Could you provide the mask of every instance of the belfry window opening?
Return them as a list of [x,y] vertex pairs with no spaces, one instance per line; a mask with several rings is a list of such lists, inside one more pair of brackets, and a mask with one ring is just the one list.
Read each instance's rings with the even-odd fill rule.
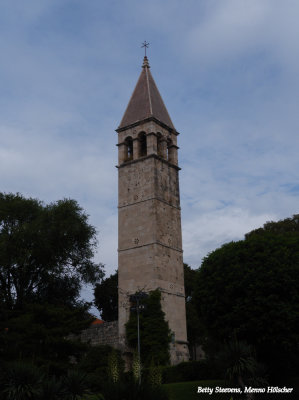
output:
[[167,139],[167,160],[170,162],[174,161],[173,160],[173,149],[172,144],[173,144],[171,139]]
[[147,155],[147,145],[146,134],[143,132],[142,132],[138,135],[139,139],[139,156],[142,157]]
[[163,150],[162,141],[162,137],[161,133],[157,133],[157,152],[158,156],[163,157]]
[[125,139],[126,151],[126,161],[129,161],[133,159],[133,140],[131,136],[130,136]]

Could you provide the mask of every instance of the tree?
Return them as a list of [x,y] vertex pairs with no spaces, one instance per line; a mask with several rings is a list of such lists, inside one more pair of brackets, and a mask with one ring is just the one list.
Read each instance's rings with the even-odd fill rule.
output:
[[183,264],[184,268],[184,280],[185,292],[186,302],[190,302],[193,299],[194,293],[196,286],[196,278],[198,274],[198,269],[193,269],[187,264],[185,263]]
[[72,303],[77,302],[82,282],[89,283],[95,283],[103,277],[102,265],[95,264],[92,260],[96,246],[96,231],[94,227],[88,224],[87,217],[76,201],[68,199],[62,200],[46,205],[36,199],[26,198],[19,194],[8,194],[0,193],[0,303],[7,309],[22,309],[25,304],[36,301],[53,301],[64,304],[66,297],[68,302]]
[[196,307],[201,321],[210,340],[216,340],[223,343],[229,341],[234,334],[239,339],[255,346],[259,359],[273,369],[272,373],[291,370],[298,366],[299,342],[299,216],[295,215],[292,219],[268,223],[262,228],[249,233],[244,240],[229,243],[214,251],[205,258],[199,272],[195,291]]
[[186,307],[187,336],[188,338],[190,355],[191,355],[193,359],[196,359],[196,348],[200,341],[200,336],[202,333],[202,329],[196,308],[194,296],[196,285],[196,281],[199,269],[192,269],[188,264],[184,263],[184,283],[185,287]]
[[27,199],[19,194],[0,194],[0,360],[24,360],[39,366],[45,371],[54,373],[58,375],[66,371],[70,364],[70,355],[79,359],[87,346],[68,339],[71,333],[78,333],[89,325],[92,319],[87,311],[90,304],[79,299],[82,282],[97,283],[103,276],[103,267],[94,263],[92,260],[96,246],[96,229],[88,224],[87,216],[74,200],[65,199],[46,205],[36,199]]
[[100,283],[96,284],[94,291],[94,303],[96,307],[97,307],[101,314],[102,319],[106,321],[114,321],[118,319],[118,273],[117,271],[109,277],[105,279],[103,279]]
[[[160,365],[165,365],[169,363],[169,346],[171,339],[171,333],[166,320],[165,322],[165,315],[161,307],[161,293],[158,289],[154,291],[150,292],[149,296],[142,301],[145,307],[140,314],[140,338],[141,358],[142,364],[149,366],[152,361]],[[137,348],[137,317],[136,312],[132,311],[129,320],[126,325],[126,334],[129,345],[133,348]]]

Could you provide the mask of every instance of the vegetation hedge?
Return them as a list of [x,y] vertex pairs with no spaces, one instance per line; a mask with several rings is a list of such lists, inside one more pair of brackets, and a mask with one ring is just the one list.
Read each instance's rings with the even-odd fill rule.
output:
[[[160,369],[162,377],[162,383],[166,383],[183,382],[199,380],[218,379],[223,379],[223,373],[220,368],[216,363],[208,360],[202,360],[200,361],[195,361],[183,362],[174,366],[161,366]],[[150,372],[150,368],[143,368],[143,377],[146,379]]]

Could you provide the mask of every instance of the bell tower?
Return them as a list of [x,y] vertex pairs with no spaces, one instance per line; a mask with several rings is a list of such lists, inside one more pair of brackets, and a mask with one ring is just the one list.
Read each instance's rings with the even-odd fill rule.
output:
[[145,55],[140,76],[117,131],[118,135],[118,224],[119,330],[120,345],[125,349],[125,324],[128,320],[130,311],[129,296],[139,290],[149,292],[158,288],[161,292],[161,302],[165,317],[173,334],[173,340],[170,346],[171,363],[175,364],[189,359],[186,328],[185,298],[182,249],[180,199],[179,190],[177,133],[152,76],[147,58]]

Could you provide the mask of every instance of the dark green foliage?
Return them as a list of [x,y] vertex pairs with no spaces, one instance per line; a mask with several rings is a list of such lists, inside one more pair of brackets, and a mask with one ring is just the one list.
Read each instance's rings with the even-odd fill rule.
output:
[[134,379],[129,379],[126,381],[122,381],[116,384],[108,383],[104,388],[102,392],[105,400],[147,400],[168,400],[168,395],[162,386],[153,386],[143,381],[140,386]]
[[64,398],[65,393],[65,389],[61,379],[58,379],[54,377],[43,378],[45,379],[42,382],[40,396],[39,395],[39,400],[60,400]]
[[113,352],[116,356],[119,368],[120,377],[122,376],[124,369],[124,361],[122,360],[120,352],[114,349],[109,346],[105,345],[106,346],[95,346],[89,349],[78,365],[78,368],[85,373],[89,374],[89,380],[91,388],[97,391],[101,390],[105,386],[109,380],[112,380],[109,374],[109,369],[108,369],[110,357]]
[[117,271],[109,277],[101,281],[101,283],[96,284],[94,291],[94,303],[96,307],[97,307],[101,314],[102,319],[106,321],[114,321],[118,319],[118,273]]
[[218,363],[210,360],[202,360],[198,361],[183,362],[174,366],[161,367],[162,379],[162,383],[181,382],[190,381],[202,379],[225,378],[221,368]]
[[0,322],[0,358],[7,360],[26,360],[42,368],[44,372],[60,375],[66,371],[70,365],[70,356],[78,358],[86,351],[86,345],[69,339],[69,333],[78,333],[90,324],[91,319],[87,313],[85,307],[71,309],[67,307],[59,307],[48,304],[33,304],[28,306],[22,311],[11,311],[7,316],[6,320]]
[[154,361],[152,360],[150,365],[148,369],[148,373],[146,379],[147,382],[152,386],[160,386],[162,383],[162,367],[160,366],[155,365]]
[[32,365],[26,364],[16,363],[12,363],[3,368],[0,372],[0,398],[4,400],[37,400],[41,394],[42,390],[42,377],[38,369]]
[[35,301],[74,305],[78,299],[81,282],[96,282],[103,277],[102,266],[94,264],[92,260],[96,244],[96,229],[87,223],[87,216],[74,200],[66,199],[46,205],[35,199],[27,199],[18,194],[6,194],[0,193],[0,305],[4,308],[10,310],[23,308],[24,304]]
[[63,385],[65,393],[64,398],[66,400],[77,400],[81,399],[84,395],[90,394],[89,385],[87,374],[75,369],[68,371],[68,373],[63,379]]
[[272,374],[294,373],[299,367],[298,361],[299,356],[299,242],[298,216],[276,223],[268,223],[262,228],[247,234],[245,240],[237,242],[231,242],[214,251],[206,257],[199,272],[195,294],[197,310],[208,338],[222,343],[229,341],[235,334],[238,339],[251,344],[256,348],[258,359],[272,369]]
[[195,290],[196,286],[196,278],[198,273],[198,269],[193,269],[187,264],[185,263],[183,264],[184,268],[184,279],[185,291],[186,301],[189,302],[191,301],[194,295]]
[[[142,301],[146,308],[140,312],[140,332],[141,360],[143,365],[149,366],[152,360],[158,365],[165,365],[169,363],[169,346],[171,339],[170,331],[166,320],[165,322],[165,315],[161,307],[161,294],[159,290],[156,290],[151,292],[147,298]],[[126,334],[129,345],[133,348],[137,348],[137,317],[136,312],[131,312],[129,320],[126,326]]]
[[188,264],[184,263],[184,282],[185,286],[186,306],[187,337],[189,344],[189,349],[191,358],[195,357],[195,351],[196,347],[200,342],[200,337],[203,333],[203,329],[199,319],[197,311],[194,297],[194,293],[196,288],[196,282],[199,269],[192,269]]
[[254,348],[245,342],[239,341],[235,338],[223,345],[221,350],[217,355],[217,360],[223,371],[225,371],[225,378],[227,386],[239,386],[244,390],[245,386],[249,386],[264,387],[268,385],[266,377],[266,370],[262,365],[257,362]]
[[88,222],[87,216],[75,201],[67,199],[46,205],[35,199],[27,199],[19,194],[0,194],[0,360],[24,360],[41,367],[43,371],[57,375],[64,374],[70,364],[70,355],[78,359],[87,346],[68,340],[69,334],[79,332],[87,327],[92,320],[87,313],[89,304],[79,300],[82,283],[96,283],[103,277],[102,266],[94,264],[92,260],[96,246],[96,231]]
[[5,365],[0,372],[0,400],[78,400],[84,398],[81,397],[90,393],[87,375],[75,369],[69,370],[67,374],[59,379],[43,374],[34,366],[30,364],[18,363],[14,363]]
[[272,221],[265,223],[262,228],[259,228],[250,232],[245,235],[245,238],[248,239],[253,236],[262,236],[267,232],[269,232],[278,234],[291,233],[295,233],[295,232],[299,233],[299,214],[295,215],[294,214],[292,218],[288,218],[276,222]]

